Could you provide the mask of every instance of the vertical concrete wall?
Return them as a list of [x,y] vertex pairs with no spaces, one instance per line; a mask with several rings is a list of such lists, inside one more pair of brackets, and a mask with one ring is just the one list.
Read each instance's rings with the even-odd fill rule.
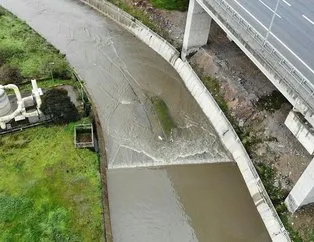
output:
[[200,6],[196,0],[190,0],[188,13],[187,17],[184,37],[181,57],[184,60],[189,51],[207,44],[210,28],[211,18],[205,10]]
[[314,158],[309,165],[305,170],[296,184],[286,199],[285,202],[289,210],[289,211],[294,212],[299,208],[303,206],[314,202]]
[[188,63],[181,60],[179,52],[165,40],[133,17],[110,3],[102,0],[79,0],[98,10],[115,21],[128,30],[164,58],[178,72],[187,88],[198,103],[207,117],[212,123],[215,129],[226,148],[229,150],[238,166],[257,209],[265,225],[272,240],[280,242],[285,241],[291,241],[288,234],[283,225],[271,202],[269,197],[256,171],[252,162],[232,126],[210,93]]
[[298,114],[293,111],[290,111],[285,121],[285,124],[293,134],[304,147],[310,154],[314,154],[314,131],[310,130],[313,128],[309,125],[305,124],[303,120],[298,115]]

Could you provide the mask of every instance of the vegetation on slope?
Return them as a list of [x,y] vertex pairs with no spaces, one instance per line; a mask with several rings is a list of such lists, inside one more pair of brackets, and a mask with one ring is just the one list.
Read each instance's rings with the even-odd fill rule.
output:
[[189,1],[187,0],[150,0],[150,1],[155,8],[159,8],[163,9],[172,10],[186,11],[188,7]]
[[98,170],[98,159],[96,154],[86,149],[75,149],[73,143],[73,133],[74,123],[64,126],[40,127],[29,129],[22,132],[0,137],[0,241],[99,241],[102,235],[102,228],[101,215],[102,211],[100,193],[101,186]]
[[[73,135],[74,123],[66,125],[31,128],[17,133],[0,136],[0,241],[101,241],[103,236],[101,193],[101,187],[97,154],[85,149],[78,150],[73,147]],[[0,84],[11,83],[19,84],[22,90],[27,91],[31,90],[29,81],[33,78],[40,79],[39,87],[46,88],[62,84],[73,84],[71,80],[71,70],[63,56],[28,26],[0,7]]]
[[[11,72],[7,73],[9,68],[13,69],[15,76],[21,75],[23,79],[30,79],[34,78],[39,79],[48,79],[52,77],[60,79],[71,79],[71,70],[63,56],[27,25],[16,18],[16,17],[0,7],[0,67],[1,65],[0,72],[3,68],[3,74],[1,71],[0,75],[10,75]],[[18,74],[16,72],[18,69]]]

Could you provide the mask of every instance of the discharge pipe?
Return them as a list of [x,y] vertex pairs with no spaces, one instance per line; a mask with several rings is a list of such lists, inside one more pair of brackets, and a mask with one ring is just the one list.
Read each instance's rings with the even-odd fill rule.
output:
[[[31,80],[32,86],[33,86],[32,95],[27,97],[22,98],[21,94],[18,87],[17,86],[13,84],[9,84],[4,86],[0,84],[0,89],[13,89],[17,99],[17,104],[18,106],[16,110],[12,113],[8,115],[1,117],[0,118],[0,126],[1,130],[6,128],[6,123],[13,119],[19,115],[21,115],[24,117],[32,117],[37,116],[41,114],[40,107],[42,103],[40,96],[41,94],[42,96],[42,92],[40,88],[38,88],[36,80]],[[33,97],[35,97],[36,105],[37,110],[32,112],[26,112],[25,106],[24,102],[29,101],[33,101]]]
[[23,109],[25,110],[24,106],[24,102],[23,101],[19,90],[17,86],[13,84],[10,84],[3,86],[4,85],[0,85],[0,89],[13,89],[14,92],[16,96],[17,100],[17,104],[18,106],[16,110],[12,113],[8,115],[1,117],[0,118],[0,127],[3,129],[7,128],[6,127],[6,123],[13,119],[20,114],[23,110]]

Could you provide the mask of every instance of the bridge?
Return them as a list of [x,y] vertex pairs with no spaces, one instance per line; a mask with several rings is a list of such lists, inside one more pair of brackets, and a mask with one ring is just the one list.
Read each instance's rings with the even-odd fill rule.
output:
[[[228,38],[235,43],[252,61],[288,100],[294,106],[285,121],[286,125],[310,154],[314,154],[314,63],[314,2],[310,0],[279,0],[275,1],[267,0],[190,0],[182,51],[181,55],[183,60],[193,51],[207,43],[212,19],[226,32]],[[311,163],[305,170],[285,201],[291,213],[295,211],[300,207],[314,202],[314,158]]]

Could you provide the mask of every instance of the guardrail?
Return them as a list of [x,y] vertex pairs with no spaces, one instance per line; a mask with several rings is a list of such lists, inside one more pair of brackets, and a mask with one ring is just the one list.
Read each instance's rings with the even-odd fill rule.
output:
[[305,102],[310,110],[314,113],[314,85],[286,58],[253,27],[236,11],[226,2],[223,0],[197,0],[201,5],[205,5],[220,21],[222,21],[231,33],[238,38],[238,39],[263,66],[267,70],[275,73],[275,77],[282,81],[290,88],[295,91],[298,96]]

